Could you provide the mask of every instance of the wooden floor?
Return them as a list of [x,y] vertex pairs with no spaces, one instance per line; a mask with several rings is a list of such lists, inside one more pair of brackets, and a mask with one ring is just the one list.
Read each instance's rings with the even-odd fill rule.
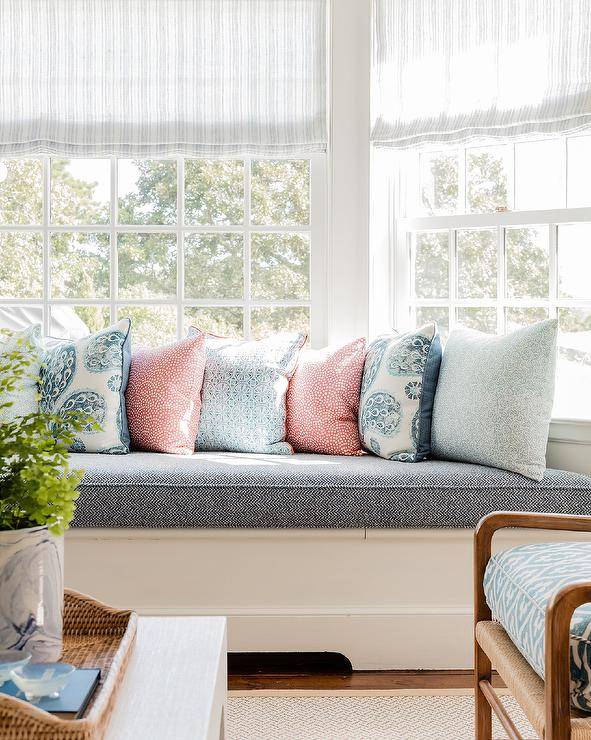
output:
[[[229,690],[323,690],[327,691],[340,690],[355,691],[409,689],[463,689],[472,687],[472,672],[462,670],[452,671],[355,671],[343,673],[333,672],[271,672],[238,672],[231,669],[228,678]],[[493,677],[493,686],[502,687],[504,683],[497,677]]]

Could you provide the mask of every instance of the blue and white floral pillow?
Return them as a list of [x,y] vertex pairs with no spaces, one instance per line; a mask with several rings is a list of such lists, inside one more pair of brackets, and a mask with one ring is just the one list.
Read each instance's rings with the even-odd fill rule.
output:
[[60,342],[46,352],[41,373],[40,406],[43,411],[59,414],[63,411],[84,411],[102,428],[96,432],[89,427],[79,435],[71,449],[75,452],[91,452],[113,454],[124,454],[129,452],[129,438],[124,395],[128,380],[131,352],[130,319],[123,319],[112,326],[75,342],[67,341]]
[[0,364],[2,364],[1,355],[8,355],[12,352],[17,351],[22,352],[30,358],[31,362],[27,370],[27,374],[13,391],[7,392],[0,395],[0,404],[11,404],[5,408],[0,409],[0,422],[8,423],[20,417],[37,412],[38,408],[38,379],[41,368],[43,353],[41,341],[41,324],[36,324],[21,330],[13,332],[8,336],[0,335]]
[[[206,364],[202,392],[202,407],[196,449],[279,454],[292,454],[292,447],[286,441],[286,396],[289,380],[295,369],[300,350],[306,340],[306,335],[301,333],[282,333],[255,341],[240,341],[206,335]],[[199,329],[191,328],[190,334],[197,333]]]
[[380,337],[370,344],[366,356],[361,391],[359,414],[359,426],[363,447],[377,455],[388,459],[407,462],[417,462],[426,458],[430,451],[431,418],[434,398],[442,355],[440,338],[435,323],[431,322],[415,331],[400,335],[389,335]]

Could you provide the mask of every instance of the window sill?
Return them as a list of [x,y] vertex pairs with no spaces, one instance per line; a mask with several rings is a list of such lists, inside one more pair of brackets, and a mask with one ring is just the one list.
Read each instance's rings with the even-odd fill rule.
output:
[[549,440],[552,442],[558,442],[576,444],[591,445],[591,420],[557,419],[553,419],[550,424]]

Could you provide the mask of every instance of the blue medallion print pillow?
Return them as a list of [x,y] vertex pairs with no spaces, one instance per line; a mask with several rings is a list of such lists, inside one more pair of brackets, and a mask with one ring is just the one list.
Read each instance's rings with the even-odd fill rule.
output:
[[[202,407],[196,449],[259,453],[292,454],[293,450],[286,441],[286,396],[289,380],[295,369],[300,350],[306,340],[306,335],[301,333],[284,333],[253,341],[240,341],[206,335],[206,364],[202,392]],[[191,328],[190,334],[198,333],[199,329]]]
[[417,462],[425,459],[430,452],[431,416],[442,354],[441,343],[436,324],[432,321],[415,331],[400,335],[389,335],[380,337],[372,342],[367,351],[362,382],[359,413],[359,427],[363,448],[383,458],[406,462]]
[[60,415],[62,411],[84,411],[102,428],[96,432],[89,427],[79,435],[70,450],[74,452],[89,452],[113,454],[124,454],[129,452],[129,438],[124,395],[128,380],[131,352],[130,319],[123,319],[112,326],[77,341],[61,341],[47,351],[41,371],[40,394],[40,410]]

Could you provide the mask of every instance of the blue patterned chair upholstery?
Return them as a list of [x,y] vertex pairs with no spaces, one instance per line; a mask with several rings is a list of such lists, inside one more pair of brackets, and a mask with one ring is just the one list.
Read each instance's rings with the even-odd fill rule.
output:
[[[500,552],[491,558],[486,569],[484,587],[487,602],[495,619],[499,621],[515,645],[538,675],[544,679],[545,657],[544,643],[545,633],[545,618],[548,604],[553,595],[563,587],[578,581],[591,581],[591,542],[554,542],[521,546]],[[570,631],[570,645],[571,699],[574,707],[591,712],[591,603],[578,608],[573,615]]]

